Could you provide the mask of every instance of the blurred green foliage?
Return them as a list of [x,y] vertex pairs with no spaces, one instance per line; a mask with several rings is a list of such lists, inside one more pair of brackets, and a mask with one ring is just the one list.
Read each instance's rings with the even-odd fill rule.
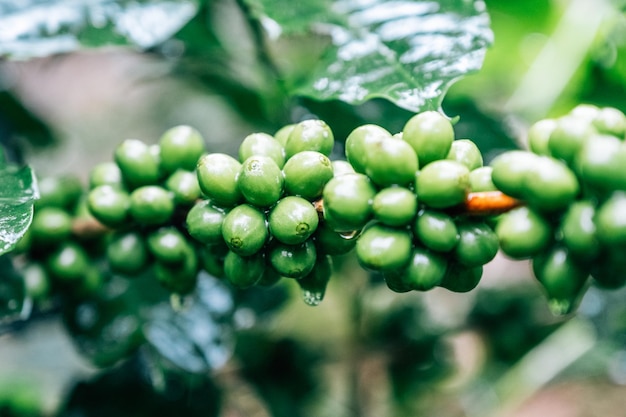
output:
[[[205,278],[189,307],[183,299],[174,310],[165,293],[149,287],[142,277],[128,284],[109,276],[101,292],[93,297],[58,299],[41,311],[35,306],[32,317],[61,314],[77,348],[102,370],[72,388],[60,409],[45,413],[67,416],[134,415],[224,415],[240,400],[228,395],[233,386],[248,385],[257,397],[259,415],[286,416],[331,415],[410,415],[482,416],[505,405],[512,396],[488,397],[513,368],[552,346],[566,320],[550,317],[529,274],[521,274],[519,287],[505,284],[511,273],[505,270],[494,271],[496,284],[487,285],[466,296],[467,304],[432,293],[425,296],[390,294],[378,276],[361,277],[349,255],[337,263],[344,266],[333,278],[327,299],[316,311],[300,304],[295,283],[283,283],[273,288],[238,291]],[[289,2],[218,0],[180,3],[192,5],[194,14],[175,14],[176,30],[165,31],[145,45],[117,31],[114,19],[100,27],[77,25],[76,34],[85,49],[110,43],[139,45],[152,64],[143,63],[147,75],[158,82],[175,81],[190,90],[144,106],[176,108],[192,93],[215,99],[225,124],[244,120],[250,128],[273,133],[283,125],[316,115],[331,125],[339,143],[357,126],[372,122],[397,133],[419,105],[400,106],[398,96],[387,91],[389,79],[377,75],[364,96],[346,101],[340,90],[318,95],[311,86],[324,77],[337,76],[344,82],[354,75],[349,64],[336,73],[325,72],[340,51],[328,27],[313,31],[321,20],[338,24],[342,30],[355,29],[325,1],[297,2],[303,9],[291,8]],[[487,160],[503,150],[523,147],[525,127],[539,118],[557,116],[582,101],[626,110],[626,20],[618,5],[606,1],[486,0],[486,11],[463,9],[463,17],[477,16],[477,34],[462,52],[477,52],[467,70],[453,73],[455,78],[479,67],[492,28],[495,37],[481,70],[454,83],[441,103],[450,78],[423,108],[443,106],[445,114],[461,117],[455,126],[457,137],[474,139]],[[580,320],[592,322],[598,334],[594,352],[584,352],[573,365],[559,362],[555,369],[537,370],[541,378],[531,393],[557,376],[582,377],[591,373],[607,376],[607,368],[623,355],[625,315],[620,301],[623,294],[593,290],[580,306]],[[0,92],[0,137],[11,158],[18,161],[38,144],[52,144],[59,122],[31,110],[18,89]],[[17,331],[15,319],[29,301],[8,257],[0,257],[0,308],[10,308],[5,332]],[[0,416],[24,416],[44,414],[36,389],[10,389],[0,375]],[[31,38],[38,48],[27,54],[0,49],[4,55],[43,55],[65,49],[41,49],[40,41],[64,31]],[[398,62],[380,61],[381,45],[365,58],[365,72]],[[467,331],[478,337],[463,347],[468,351],[456,351],[452,340]],[[471,356],[483,357],[463,379],[458,361]],[[424,87],[433,75],[422,71],[403,91]],[[242,138],[233,136],[228,142],[210,142],[218,150],[233,149]],[[269,17],[289,35],[276,38],[267,30]],[[379,34],[380,25],[359,24],[360,36]],[[482,2],[439,1],[444,6],[455,10]],[[159,114],[138,122],[150,126],[164,123]],[[608,374],[623,384],[626,365]],[[490,397],[472,409],[463,400]],[[408,38],[418,43],[421,35],[416,25]],[[170,2],[145,1],[134,6],[141,8]],[[574,333],[568,341],[573,344],[587,336]],[[364,367],[379,365],[366,379]],[[403,64],[405,72],[419,63],[415,60]],[[581,27],[579,17],[587,14],[589,25]],[[436,318],[437,306],[450,316]],[[445,39],[457,39],[455,32],[446,32]],[[167,69],[154,70],[154,60]],[[377,1],[373,5],[386,8],[387,2]],[[563,65],[543,66],[560,59]],[[403,2],[420,6],[429,2]],[[557,50],[550,61],[550,48]]]

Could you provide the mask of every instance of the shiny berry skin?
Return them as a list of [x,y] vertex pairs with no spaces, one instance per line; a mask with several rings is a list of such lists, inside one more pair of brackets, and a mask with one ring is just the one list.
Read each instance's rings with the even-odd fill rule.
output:
[[333,165],[328,157],[321,153],[314,151],[304,151],[296,154],[289,159],[283,168],[283,172],[285,181],[285,190],[289,195],[298,196],[311,201],[321,196],[325,185],[334,176]]
[[445,208],[457,205],[464,201],[470,188],[469,177],[469,169],[464,165],[458,162],[449,160],[439,160],[433,162],[422,169],[417,173],[416,180],[416,191],[419,201],[432,208]]
[[182,125],[168,129],[162,136],[159,141],[160,151],[160,163],[163,170],[170,173],[180,169],[190,171],[194,170],[200,157],[205,151],[205,146],[204,139],[198,131],[190,126]]
[[300,197],[289,196],[280,200],[272,209],[269,215],[269,229],[273,237],[283,243],[293,245],[301,243],[308,239],[317,229],[319,222],[319,217],[317,212],[313,205],[308,201]]
[[232,251],[242,256],[250,256],[261,250],[269,237],[269,235],[266,218],[264,213],[258,209],[250,205],[243,204],[232,209],[226,216],[222,224],[222,235],[225,242]]
[[127,139],[118,146],[115,151],[114,158],[121,171],[124,182],[132,188],[138,187],[144,185],[156,184],[162,176],[160,164],[160,158],[152,151],[148,145],[141,141],[136,139]]
[[450,122],[447,118],[440,113],[435,111],[427,111],[413,116],[405,125],[403,129],[402,139],[411,145],[417,154],[420,166],[424,167],[428,164],[434,161],[446,158],[450,150],[451,145],[454,140],[454,131]]
[[330,155],[334,145],[334,136],[329,126],[324,121],[318,120],[305,120],[295,125],[290,133],[285,146],[285,150],[286,160],[299,152],[306,151],[317,151],[327,156]]
[[228,155],[220,153],[213,153],[201,157],[198,163],[196,170],[199,185],[202,192],[215,204],[225,207],[233,206],[243,201],[243,196],[237,184],[237,180],[241,167],[241,163],[232,157]]
[[131,217],[139,223],[146,225],[160,225],[169,221],[174,213],[175,206],[172,194],[160,186],[151,185],[149,186],[143,186],[136,189],[130,194],[130,206],[129,210]]

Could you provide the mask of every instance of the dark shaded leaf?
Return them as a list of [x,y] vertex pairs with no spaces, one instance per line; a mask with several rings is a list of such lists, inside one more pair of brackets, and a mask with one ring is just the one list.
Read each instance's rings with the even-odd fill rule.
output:
[[308,403],[314,400],[321,390],[316,373],[317,366],[324,357],[323,352],[309,345],[290,338],[277,338],[262,332],[253,330],[239,332],[237,340],[236,355],[241,363],[241,375],[253,385],[255,389],[265,401],[273,417],[298,417],[305,416]]
[[164,357],[185,371],[196,373],[204,372],[221,366],[231,357],[233,346],[232,326],[230,319],[234,306],[231,293],[222,283],[205,272],[201,272],[198,277],[198,282],[196,290],[191,299],[186,301],[189,305],[183,305],[179,311],[174,310],[170,305],[164,303],[153,308],[147,320],[144,331],[146,339]]
[[320,100],[340,99],[355,105],[376,97],[389,99],[399,106],[414,111],[438,108],[447,89],[458,78],[481,67],[487,46],[491,44],[493,38],[484,2],[459,0],[419,1],[375,0],[347,1],[314,0],[293,2],[286,0],[249,0],[252,9],[261,21],[271,37],[301,31],[305,28],[332,38],[332,46],[305,79],[294,84],[292,92]]
[[443,107],[446,114],[452,117],[461,116],[455,127],[456,138],[471,138],[480,149],[484,159],[484,163],[487,164],[497,155],[506,150],[518,149],[519,145],[516,141],[514,132],[511,127],[506,124],[506,120],[496,114],[491,114],[484,110],[479,108],[471,101],[458,99],[448,95],[445,103]]
[[231,318],[234,306],[231,292],[220,282],[204,272],[199,272],[197,289],[177,306],[170,298],[170,294],[158,284],[151,267],[139,275],[131,279],[114,276],[107,280],[101,289],[90,298],[72,300],[66,299],[64,305],[64,321],[78,348],[91,362],[100,367],[110,366],[127,357],[146,341],[155,348],[158,353],[177,368],[189,372],[199,373],[222,366],[232,355],[232,330]]
[[[14,268],[10,258],[7,256],[0,256],[0,323],[9,322],[19,319],[24,303],[26,293],[23,279],[19,275]],[[0,330],[0,335],[3,333]]]
[[74,299],[69,297],[64,300],[63,307],[63,316],[65,325],[79,351],[98,367],[108,367],[125,358],[135,350],[143,341],[141,330],[142,323],[139,311],[154,302],[146,285],[149,277],[145,276],[132,281],[114,277],[103,285],[96,294],[91,297]]
[[[26,138],[33,146],[43,146],[51,144],[55,139],[51,131],[45,123],[29,110],[9,91],[0,91],[0,142],[6,146],[10,159],[12,156],[19,157],[21,149],[12,149],[19,145],[15,143],[16,137]],[[18,159],[11,159],[17,162],[23,162]]]
[[221,396],[219,390],[211,380],[205,376],[192,376],[169,370],[162,370],[158,386],[146,376],[155,371],[147,368],[135,355],[134,359],[88,380],[78,382],[71,391],[63,410],[57,415],[64,416],[105,417],[111,416],[122,417],[144,417],[152,416],[175,417],[184,415],[188,417],[207,417],[218,416],[221,403]]

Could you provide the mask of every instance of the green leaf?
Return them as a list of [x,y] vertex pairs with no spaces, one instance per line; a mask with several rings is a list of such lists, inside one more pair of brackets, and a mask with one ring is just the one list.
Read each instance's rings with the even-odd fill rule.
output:
[[359,104],[376,97],[386,98],[403,108],[413,111],[439,108],[444,94],[452,83],[464,75],[481,67],[486,50],[493,38],[485,5],[482,0],[401,1],[397,0],[341,0],[333,2],[329,0],[313,0],[293,2],[289,0],[247,0],[253,13],[265,27],[270,38],[301,32],[305,30],[331,37],[332,44],[306,77],[293,85],[293,93],[321,100],[339,99],[352,104]]
[[234,306],[231,292],[222,282],[203,271],[199,273],[196,290],[179,310],[174,310],[171,305],[162,303],[150,309],[149,316],[144,327],[145,336],[148,342],[165,358],[179,368],[192,373],[202,373],[220,367],[231,357],[233,348],[233,329],[231,319]]
[[[0,125],[8,132],[7,135],[10,138],[18,137],[27,139],[30,144],[40,147],[52,144],[55,138],[49,127],[35,114],[26,107],[24,105],[15,94],[9,91],[0,89],[0,107],[2,110],[0,113]],[[9,149],[11,145],[17,146],[17,141],[8,143]],[[20,149],[13,149],[14,152],[21,154]]]
[[0,255],[12,250],[21,237],[25,234],[32,221],[34,202],[39,196],[36,180],[32,171],[29,167],[3,166],[2,154],[0,157]]
[[[22,312],[26,295],[24,281],[21,276],[17,273],[11,260],[8,256],[0,256],[0,324],[9,324],[23,317]],[[0,336],[3,332],[0,327]]]
[[69,2],[64,0],[51,0],[43,2],[39,0],[0,2],[0,57],[22,59],[72,51],[83,48],[110,45],[133,45],[142,48],[148,48],[167,40],[194,16],[198,6],[198,0],[136,0],[77,0]]

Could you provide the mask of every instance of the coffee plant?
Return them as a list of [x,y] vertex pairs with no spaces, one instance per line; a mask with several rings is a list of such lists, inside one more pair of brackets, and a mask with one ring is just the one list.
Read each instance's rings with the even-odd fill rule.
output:
[[[619,302],[626,279],[626,118],[623,94],[606,98],[606,91],[624,89],[622,17],[619,5],[601,2],[614,23],[590,19],[588,30],[569,27],[590,59],[589,85],[574,95],[550,73],[540,82],[531,65],[506,103],[497,98],[506,83],[506,52],[492,45],[494,34],[515,32],[498,18],[507,13],[529,24],[545,9],[558,16],[553,41],[572,24],[568,18],[586,9],[575,0],[563,11],[545,1],[513,6],[496,1],[316,1],[126,1],[0,3],[0,47],[0,89],[0,150],[0,335],[27,333],[30,326],[58,319],[93,373],[48,410],[38,400],[22,401],[0,382],[0,415],[287,415],[493,415],[526,399],[563,372],[584,375],[583,357],[600,345],[593,372],[621,385],[625,373],[609,368],[623,353],[623,308]],[[168,122],[150,118],[161,129],[156,138],[108,137],[92,166],[63,165],[60,174],[45,175],[28,157],[60,141],[46,122],[28,108],[28,95],[11,87],[11,73],[42,59],[61,59],[112,44],[164,65],[169,75],[219,94],[245,125],[225,140],[217,140],[221,126],[196,126],[183,117]],[[384,406],[375,402],[377,386],[385,386]],[[533,63],[548,71],[544,49]],[[463,371],[461,361],[473,359],[478,370]],[[280,321],[295,322],[288,333],[280,335]],[[339,373],[347,376],[342,389],[332,385]],[[475,71],[455,93],[452,83]],[[554,366],[540,368],[550,348]],[[495,57],[481,66],[490,46]],[[516,272],[516,265],[528,265],[528,274]],[[340,310],[347,318],[333,322]]]

